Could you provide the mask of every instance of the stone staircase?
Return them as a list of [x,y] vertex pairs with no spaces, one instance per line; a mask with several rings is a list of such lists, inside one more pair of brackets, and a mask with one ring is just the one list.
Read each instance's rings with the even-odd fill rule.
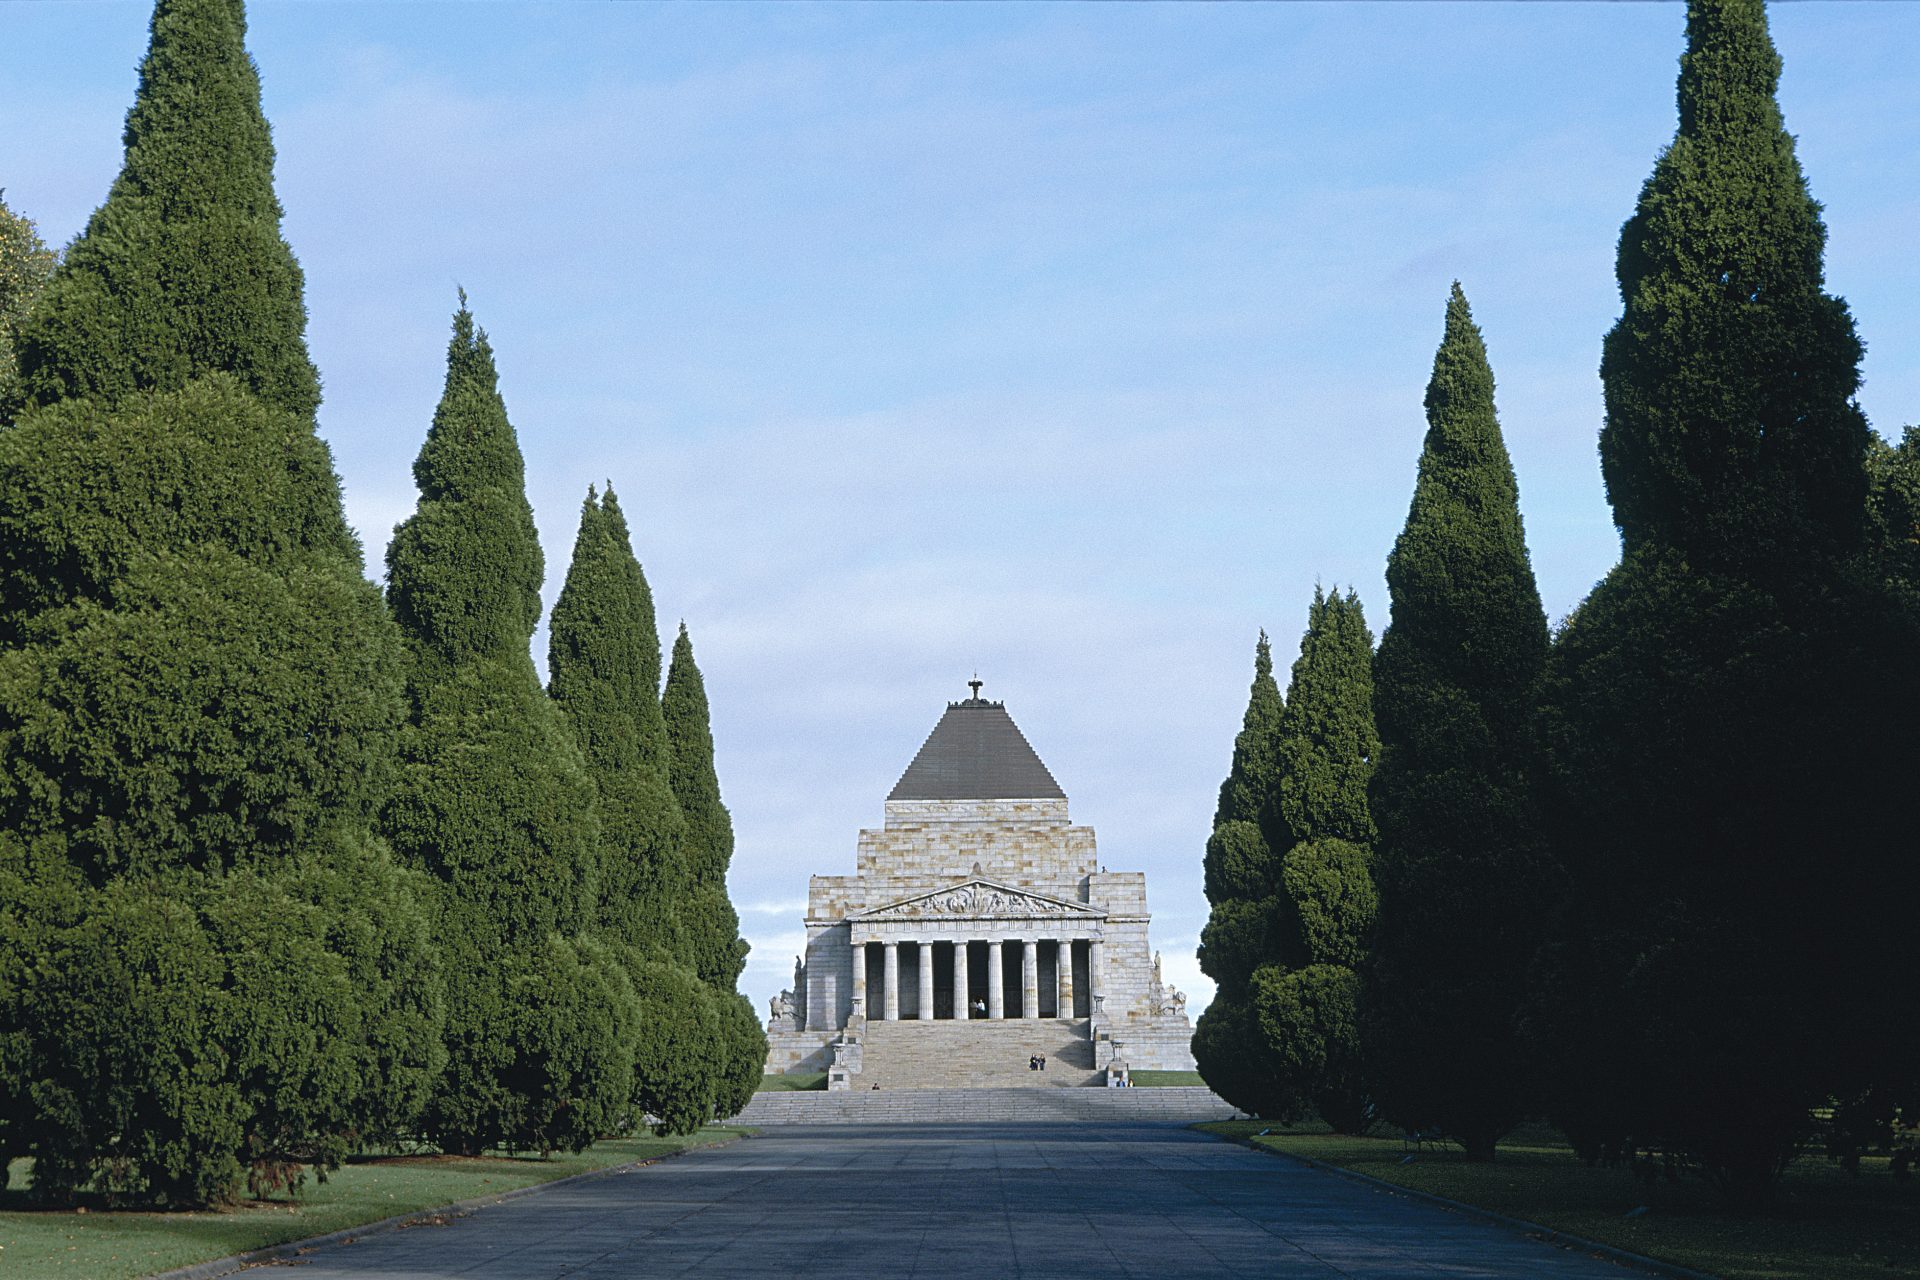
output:
[[1187,1124],[1233,1118],[1238,1112],[1204,1087],[1046,1089],[1036,1088],[1004,1088],[884,1089],[873,1090],[757,1093],[746,1109],[728,1122],[753,1126],[873,1124],[1084,1123],[1146,1123]]
[[[1104,1082],[1095,1072],[1087,1019],[931,1020],[868,1021],[863,1037],[863,1069],[851,1079],[854,1091],[921,1089],[948,1087],[1014,1089],[1074,1087]],[[1029,1070],[1029,1057],[1043,1053],[1048,1061],[1045,1073]]]

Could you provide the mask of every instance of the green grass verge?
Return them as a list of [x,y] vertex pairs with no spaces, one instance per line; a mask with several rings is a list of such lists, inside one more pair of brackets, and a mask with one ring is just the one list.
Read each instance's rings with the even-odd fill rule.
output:
[[1171,1087],[1204,1086],[1205,1082],[1197,1071],[1163,1070],[1134,1070],[1129,1073],[1129,1078],[1135,1087]]
[[576,1156],[467,1158],[439,1156],[366,1158],[349,1162],[320,1184],[311,1179],[297,1200],[248,1201],[231,1211],[183,1213],[24,1210],[23,1161],[14,1164],[13,1190],[0,1194],[0,1275],[9,1280],[124,1280],[607,1167],[656,1157],[738,1136],[746,1130],[715,1125],[686,1137],[609,1139]]
[[1920,1276],[1920,1184],[1894,1182],[1884,1161],[1865,1161],[1856,1177],[1819,1158],[1806,1158],[1788,1170],[1776,1210],[1760,1217],[1728,1210],[1711,1188],[1700,1182],[1640,1184],[1624,1169],[1591,1168],[1581,1163],[1555,1131],[1544,1127],[1528,1129],[1501,1146],[1495,1164],[1470,1164],[1457,1149],[1421,1150],[1406,1164],[1407,1150],[1398,1136],[1357,1138],[1329,1134],[1323,1127],[1280,1128],[1261,1138],[1264,1121],[1232,1121],[1199,1125],[1199,1129],[1313,1159],[1671,1263],[1734,1280],[1878,1280]]
[[756,1092],[812,1091],[825,1091],[827,1083],[827,1072],[811,1073],[792,1073],[763,1076],[762,1081],[757,1087]]

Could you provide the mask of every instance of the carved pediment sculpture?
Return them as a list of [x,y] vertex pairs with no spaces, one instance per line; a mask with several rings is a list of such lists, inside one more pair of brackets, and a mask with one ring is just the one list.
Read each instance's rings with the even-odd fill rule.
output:
[[963,918],[1024,919],[1039,917],[1076,918],[1103,918],[1107,913],[1102,909],[1086,903],[1077,903],[1028,890],[1018,889],[982,880],[973,880],[964,883],[881,906],[858,914],[857,919],[867,920]]

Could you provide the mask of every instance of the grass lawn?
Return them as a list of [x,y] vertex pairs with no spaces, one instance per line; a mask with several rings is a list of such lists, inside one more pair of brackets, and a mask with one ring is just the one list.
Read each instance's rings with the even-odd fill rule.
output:
[[1205,1083],[1197,1071],[1162,1070],[1134,1070],[1129,1073],[1129,1077],[1135,1087],[1176,1087],[1195,1086],[1204,1087]]
[[825,1091],[827,1082],[827,1072],[811,1073],[766,1074],[755,1091],[759,1092],[812,1091]]
[[1920,1183],[1896,1184],[1883,1161],[1866,1160],[1857,1178],[1816,1157],[1805,1158],[1788,1171],[1777,1210],[1765,1216],[1746,1216],[1725,1209],[1713,1189],[1700,1182],[1641,1184],[1623,1169],[1587,1168],[1554,1131],[1544,1127],[1521,1132],[1501,1145],[1497,1163],[1472,1165],[1456,1149],[1424,1150],[1403,1164],[1408,1153],[1399,1137],[1342,1138],[1315,1127],[1280,1128],[1256,1138],[1269,1125],[1256,1120],[1199,1125],[1203,1131],[1253,1141],[1257,1145],[1310,1158],[1732,1280],[1879,1280],[1920,1276]]
[[298,1200],[246,1201],[231,1211],[191,1213],[106,1212],[95,1210],[40,1212],[23,1209],[24,1160],[13,1165],[12,1191],[0,1193],[0,1275],[10,1280],[123,1280],[601,1168],[653,1158],[739,1136],[743,1129],[713,1126],[686,1137],[609,1139],[576,1156],[467,1158],[436,1156],[362,1158],[343,1166],[322,1185],[310,1178]]

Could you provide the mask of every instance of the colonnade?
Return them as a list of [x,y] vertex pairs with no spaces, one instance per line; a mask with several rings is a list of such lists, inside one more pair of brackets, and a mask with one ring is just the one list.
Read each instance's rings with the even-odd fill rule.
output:
[[[936,1016],[933,947],[942,943],[953,948],[953,980],[949,1016],[956,1018],[1036,1018],[1040,1016],[1040,947],[1053,948],[1055,1010],[1058,1017],[1073,1017],[1076,1003],[1073,951],[1076,941],[1088,942],[1088,1008],[1093,1009],[1103,994],[1104,955],[1101,939],[1068,937],[1048,939],[907,939],[882,941],[881,991],[871,1010],[867,1005],[867,942],[854,944],[852,991],[854,1009],[884,1020],[900,1020],[900,945],[916,946],[917,996],[915,1018],[932,1021]],[[986,992],[971,992],[971,946],[976,942],[986,948]],[[1020,965],[1021,995],[1018,1010],[1008,1011],[1006,974],[1009,964]],[[1016,955],[1008,957],[1007,948],[1018,948]]]

